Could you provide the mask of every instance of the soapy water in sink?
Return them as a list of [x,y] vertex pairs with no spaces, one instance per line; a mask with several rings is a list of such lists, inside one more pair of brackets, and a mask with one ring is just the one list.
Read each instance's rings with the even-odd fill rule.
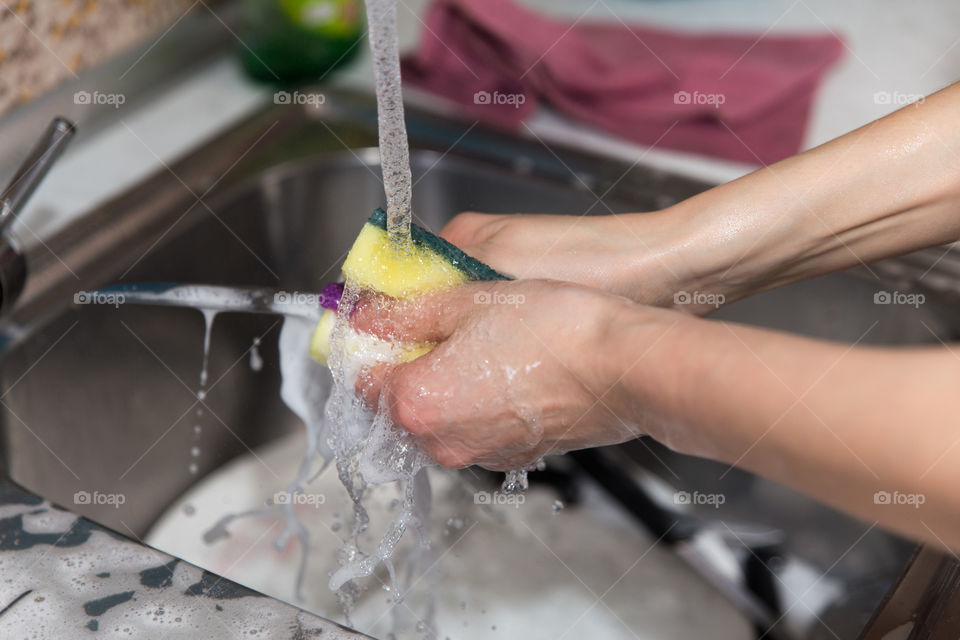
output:
[[[556,490],[544,483],[532,484],[521,505],[476,503],[477,490],[493,490],[473,471],[450,472],[433,466],[427,469],[431,483],[432,558],[429,573],[409,591],[402,604],[394,605],[387,572],[383,567],[362,582],[368,587],[351,612],[351,626],[374,637],[388,639],[394,628],[391,609],[425,611],[428,591],[435,593],[437,639],[484,640],[497,637],[548,640],[580,638],[710,638],[714,640],[744,640],[756,636],[742,616],[675,556],[646,533],[595,485],[583,483],[581,500],[555,513]],[[332,465],[306,488],[309,493],[327,497],[322,505],[299,504],[297,514],[310,533],[311,551],[302,595],[293,592],[302,551],[295,537],[284,550],[274,549],[274,540],[285,524],[280,509],[263,516],[238,520],[229,524],[230,538],[209,546],[199,533],[210,528],[227,509],[237,512],[262,507],[264,498],[282,489],[303,458],[306,432],[299,428],[229,462],[201,479],[170,506],[145,538],[147,543],[210,571],[327,618],[345,622],[336,594],[328,590],[326,569],[335,565],[341,537],[346,535],[352,507]],[[382,531],[395,514],[400,494],[394,485],[372,486],[367,506],[371,517],[370,531]],[[414,547],[409,532],[394,553],[399,568]],[[415,630],[417,620],[411,616],[396,640],[426,637]],[[595,599],[616,583],[600,604]]]
[[[282,400],[305,423],[306,451],[295,476],[286,486],[287,501],[268,500],[264,507],[224,515],[203,536],[208,544],[229,536],[228,526],[238,518],[281,514],[285,525],[274,546],[283,550],[291,539],[299,540],[301,560],[296,579],[298,597],[306,575],[306,561],[310,546],[310,532],[299,520],[295,507],[297,498],[333,462],[353,509],[336,569],[330,573],[329,588],[337,592],[347,616],[356,600],[365,591],[357,581],[371,575],[381,564],[388,570],[394,601],[402,603],[412,584],[418,580],[430,556],[430,521],[431,489],[425,469],[435,464],[421,451],[411,435],[391,422],[389,408],[382,405],[371,411],[355,393],[357,379],[365,368],[381,363],[397,362],[407,352],[404,346],[373,338],[345,340],[350,330],[348,318],[360,295],[354,283],[346,282],[331,340],[331,353],[326,367],[310,357],[310,344],[320,310],[300,308],[285,317],[279,343]],[[202,361],[196,398],[202,404],[197,408],[188,468],[191,474],[198,473],[204,404],[207,399],[212,332],[218,314],[225,308],[232,308],[237,300],[223,298],[237,294],[202,285],[184,285],[165,291],[151,292],[145,300],[158,304],[189,304],[202,313],[204,324]],[[372,488],[388,484],[398,487],[401,496],[390,520],[373,546],[360,544],[373,536],[366,502]],[[402,557],[402,566],[396,567],[392,556],[406,531],[411,530],[413,550]],[[526,472],[512,471],[504,482],[504,490],[526,490]],[[256,370],[263,365],[256,338],[249,349],[251,365]],[[432,630],[429,599],[419,623],[426,631]],[[284,309],[269,307],[275,313]]]
[[[361,589],[353,581],[370,574],[382,563],[389,568],[395,597],[401,597],[416,571],[417,559],[428,554],[429,484],[421,471],[429,462],[406,433],[400,433],[389,421],[387,411],[371,412],[354,394],[354,383],[362,367],[395,359],[399,353],[390,348],[346,352],[341,339],[346,323],[337,321],[329,368],[334,382],[332,390],[326,368],[309,356],[310,339],[317,322],[301,313],[285,318],[279,344],[283,400],[306,426],[307,444],[304,458],[285,491],[292,497],[303,493],[316,476],[334,461],[340,478],[354,506],[353,522],[342,553],[340,565],[330,578],[330,589],[339,589],[346,612]],[[218,291],[198,284],[152,295],[156,303],[187,301],[201,312],[204,322],[202,362],[196,396],[201,405],[197,408],[188,468],[192,475],[198,472],[204,403],[207,399],[211,340],[214,324],[223,302]],[[239,517],[282,513],[286,524],[275,547],[283,549],[291,538],[298,538],[303,554],[297,577],[298,590],[304,579],[311,533],[298,521],[295,498],[283,503],[267,504],[264,508],[226,515],[203,536],[208,543],[228,536],[228,525]],[[379,484],[398,481],[404,485],[402,507],[372,552],[361,549],[360,536],[368,530],[369,517],[363,503],[370,483]],[[415,532],[419,551],[413,554],[410,565],[398,573],[390,559],[399,540],[408,527]],[[250,347],[250,364],[255,370],[263,366],[256,340]],[[343,305],[343,318],[356,300],[356,293],[348,284]]]
[[[389,420],[387,411],[370,411],[354,393],[354,383],[361,370],[372,363],[388,361],[395,354],[392,350],[355,348],[345,355],[342,337],[345,325],[335,326],[329,374],[324,366],[309,357],[309,344],[316,322],[297,316],[286,316],[279,340],[282,399],[306,426],[306,448],[295,477],[286,486],[287,501],[268,500],[264,507],[225,515],[203,534],[207,544],[229,537],[229,526],[239,518],[282,514],[284,528],[273,544],[280,551],[294,538],[299,542],[301,552],[295,591],[300,598],[312,534],[301,522],[296,512],[297,494],[305,494],[310,484],[334,461],[340,481],[347,491],[353,508],[353,517],[340,552],[338,567],[330,574],[329,587],[336,591],[349,623],[352,606],[365,589],[355,581],[370,575],[382,564],[388,569],[392,596],[397,603],[401,602],[429,555],[430,486],[424,469],[431,463],[406,433],[401,433]],[[364,504],[372,484],[400,483],[402,495],[393,518],[372,550],[362,548],[361,536],[366,533],[371,519]],[[395,548],[408,528],[415,532],[414,550],[404,558],[404,566],[395,568],[392,558]],[[426,633],[432,629],[432,603],[428,600],[425,613],[418,617],[417,626]],[[348,310],[357,297],[348,284],[344,299]],[[208,330],[216,314],[203,310]],[[398,629],[402,625],[400,608],[396,607]],[[205,348],[209,348],[209,336],[204,337]]]
[[[305,424],[306,450],[293,479],[285,487],[286,501],[267,500],[264,507],[223,515],[202,537],[209,544],[230,536],[229,525],[241,517],[281,515],[285,526],[273,544],[280,551],[294,538],[300,545],[300,563],[296,577],[296,592],[299,598],[306,574],[312,534],[296,514],[297,497],[333,462],[339,479],[349,496],[353,513],[344,536],[336,568],[330,573],[329,588],[336,591],[348,621],[355,602],[366,590],[358,581],[373,574],[382,565],[387,569],[393,601],[399,605],[430,564],[430,527],[431,489],[426,470],[435,464],[421,451],[410,434],[394,424],[384,403],[372,411],[355,393],[357,379],[365,368],[381,363],[398,362],[405,347],[382,341],[345,340],[350,329],[348,318],[360,295],[356,287],[347,281],[331,340],[331,353],[326,367],[310,357],[309,345],[317,320],[299,314],[286,316],[280,334],[281,399]],[[204,317],[203,355],[197,400],[206,401],[211,334],[218,312],[216,293],[200,285],[179,288],[175,295],[179,301],[185,294]],[[368,531],[371,519],[365,503],[373,487],[392,483],[401,493],[391,519],[380,533]],[[427,598],[416,622],[422,632],[433,634],[432,597]],[[203,407],[198,407],[189,470],[196,474]],[[507,474],[504,490],[524,490],[527,486],[526,472],[514,471]],[[408,529],[413,537],[412,548],[395,567],[394,552]],[[397,629],[410,626],[406,617],[409,607],[394,607]],[[256,339],[250,347],[252,367],[262,367]],[[372,534],[380,539],[371,546],[361,542]]]

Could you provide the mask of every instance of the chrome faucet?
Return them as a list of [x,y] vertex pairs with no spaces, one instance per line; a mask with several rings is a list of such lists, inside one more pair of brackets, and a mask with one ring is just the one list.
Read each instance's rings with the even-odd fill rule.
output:
[[43,135],[0,194],[0,315],[9,311],[22,291],[25,282],[27,270],[23,255],[9,234],[9,228],[54,163],[59,157],[73,136],[76,130],[75,124],[64,118],[58,117],[53,119]]

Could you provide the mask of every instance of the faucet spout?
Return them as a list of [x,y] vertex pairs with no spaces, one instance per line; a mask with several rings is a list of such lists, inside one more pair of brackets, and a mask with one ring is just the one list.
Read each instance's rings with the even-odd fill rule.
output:
[[13,305],[23,288],[26,277],[26,266],[24,258],[7,233],[11,224],[22,211],[27,202],[74,135],[77,128],[72,122],[62,117],[57,117],[52,120],[41,138],[33,148],[0,194],[0,316],[8,311]]

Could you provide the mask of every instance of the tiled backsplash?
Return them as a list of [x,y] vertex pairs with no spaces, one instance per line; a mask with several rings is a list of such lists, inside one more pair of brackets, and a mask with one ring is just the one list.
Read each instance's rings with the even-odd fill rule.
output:
[[167,27],[179,19],[190,9],[204,11],[198,0],[0,0],[0,114],[43,93],[64,80],[71,79],[81,71],[136,43],[159,37]]

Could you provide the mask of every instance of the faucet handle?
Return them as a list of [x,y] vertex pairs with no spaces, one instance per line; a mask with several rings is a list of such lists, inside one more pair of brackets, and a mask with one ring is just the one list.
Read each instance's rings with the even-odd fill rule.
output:
[[77,128],[72,122],[62,117],[56,117],[51,122],[44,134],[15,173],[8,184],[0,194],[0,234],[7,229],[26,203],[74,135]]

